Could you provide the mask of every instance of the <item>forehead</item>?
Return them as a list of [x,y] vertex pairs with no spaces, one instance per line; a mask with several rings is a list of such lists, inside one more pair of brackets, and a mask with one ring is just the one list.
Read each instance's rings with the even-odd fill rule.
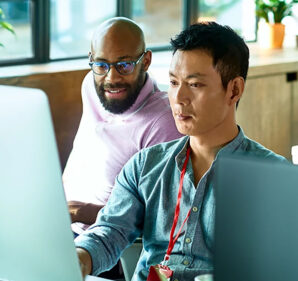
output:
[[118,27],[117,29],[113,28],[108,29],[99,34],[97,38],[94,41],[92,45],[92,52],[95,58],[101,58],[105,59],[109,61],[114,61],[120,58],[134,58],[140,54],[143,50],[142,42],[140,36],[139,36],[128,29]]
[[210,74],[214,74],[216,71],[213,65],[213,59],[211,55],[206,51],[198,49],[193,50],[189,50],[185,51],[181,50],[177,50],[173,56],[171,61],[170,68],[170,74],[174,74],[176,76],[183,77],[187,77],[194,74],[194,73],[198,73],[206,75]]

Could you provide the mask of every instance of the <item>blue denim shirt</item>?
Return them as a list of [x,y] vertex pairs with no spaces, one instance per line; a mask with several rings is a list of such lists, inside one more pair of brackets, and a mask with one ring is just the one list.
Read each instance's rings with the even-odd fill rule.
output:
[[[181,172],[190,138],[186,136],[177,140],[157,145],[142,150],[127,162],[116,180],[114,189],[106,207],[101,210],[94,225],[75,240],[76,246],[84,248],[91,254],[93,265],[93,274],[97,274],[110,268],[117,262],[123,250],[131,244],[139,236],[143,236],[143,250],[133,278],[134,281],[146,280],[150,265],[156,265],[162,261],[168,247],[170,232],[173,221]],[[212,251],[215,213],[215,204],[213,184],[215,167],[219,155],[229,153],[247,153],[253,156],[279,161],[286,161],[285,159],[246,137],[239,127],[239,133],[236,138],[220,150],[210,168],[199,181],[198,185],[194,187],[194,180],[191,159],[189,159],[184,179],[180,213],[176,232],[180,227],[188,212],[191,208],[190,216],[174,246],[168,265],[174,272],[171,280],[187,281],[194,280],[195,276],[213,271]]]

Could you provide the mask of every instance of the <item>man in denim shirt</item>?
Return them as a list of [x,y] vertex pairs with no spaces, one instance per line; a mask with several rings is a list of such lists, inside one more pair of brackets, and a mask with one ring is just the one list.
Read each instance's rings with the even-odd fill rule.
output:
[[[115,187],[107,205],[99,214],[96,223],[75,240],[83,274],[97,274],[113,266],[121,255],[122,251],[142,234],[144,249],[137,265],[133,280],[147,280],[150,266],[158,265],[163,261],[168,248],[171,228],[173,223],[181,172],[185,163],[186,167],[181,197],[179,217],[175,235],[189,213],[189,217],[180,232],[166,265],[173,271],[170,280],[194,280],[195,276],[213,271],[212,253],[215,209],[214,194],[214,172],[218,157],[222,154],[246,153],[257,157],[270,159],[274,161],[286,161],[285,159],[246,137],[241,128],[237,126],[235,118],[236,106],[243,93],[248,68],[249,50],[242,38],[229,28],[210,21],[210,23],[199,23],[191,26],[171,40],[174,52],[169,72],[170,84],[168,93],[172,111],[179,132],[187,136],[177,140],[153,146],[138,153],[125,165],[115,182]],[[185,162],[188,150],[190,155],[189,161]]]

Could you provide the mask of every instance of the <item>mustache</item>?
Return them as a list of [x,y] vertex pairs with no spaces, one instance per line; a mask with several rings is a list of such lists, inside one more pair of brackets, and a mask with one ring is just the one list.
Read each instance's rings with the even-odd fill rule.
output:
[[116,84],[108,83],[104,83],[106,84],[101,84],[100,87],[100,89],[110,89],[117,88],[115,89],[120,88],[130,88],[130,85],[126,83],[114,83]]

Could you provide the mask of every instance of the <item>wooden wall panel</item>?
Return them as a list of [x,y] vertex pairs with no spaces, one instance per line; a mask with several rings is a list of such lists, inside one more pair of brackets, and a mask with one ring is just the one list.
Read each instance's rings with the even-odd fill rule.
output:
[[293,121],[291,131],[292,129],[292,145],[298,145],[298,81],[296,81],[292,82],[292,84],[293,89],[292,90],[293,95],[292,98],[292,119]]
[[78,127],[82,112],[81,95],[81,84],[85,75],[87,74],[88,70],[78,70],[80,71],[61,72],[51,73],[35,74],[24,76],[4,78],[0,78],[0,84],[26,87],[42,89],[47,95],[49,99],[53,119],[62,170],[64,168],[72,147],[72,143]]
[[237,118],[238,124],[242,126],[246,135],[262,144],[275,152],[284,156],[289,159],[291,158],[290,150],[291,148],[291,108],[292,98],[291,83],[286,83],[286,74],[279,74],[275,75],[267,76],[256,78],[252,78],[247,80],[245,91],[239,105],[237,112]]

